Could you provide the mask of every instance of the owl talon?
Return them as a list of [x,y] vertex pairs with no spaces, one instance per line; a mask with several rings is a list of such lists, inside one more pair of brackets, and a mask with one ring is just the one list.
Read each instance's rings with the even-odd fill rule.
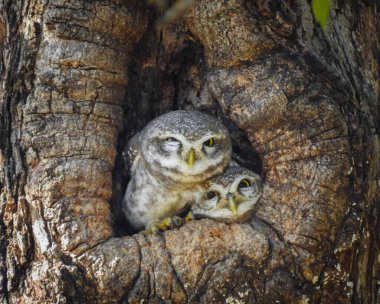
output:
[[189,222],[194,220],[194,215],[191,211],[187,213],[183,220],[185,221],[183,222]]
[[184,222],[183,223],[183,219],[177,216],[174,216],[171,218],[172,226],[171,228],[177,228],[182,226]]
[[160,231],[164,231],[172,228],[173,224],[172,223],[172,219],[169,217],[167,217],[157,224],[157,227]]
[[173,228],[174,225],[173,224],[172,218],[168,217],[162,220],[163,221],[153,223],[146,228],[143,232],[144,234],[149,235],[158,235],[159,233],[167,230]]
[[152,225],[141,232],[145,235],[155,235],[155,236],[159,234],[160,232],[160,231],[156,226]]
[[172,216],[174,217],[168,217],[159,222],[156,222],[152,224],[145,230],[144,231],[145,234],[151,234],[156,235],[160,233],[161,232],[171,229],[181,227],[184,223],[184,219],[181,218],[177,216]]

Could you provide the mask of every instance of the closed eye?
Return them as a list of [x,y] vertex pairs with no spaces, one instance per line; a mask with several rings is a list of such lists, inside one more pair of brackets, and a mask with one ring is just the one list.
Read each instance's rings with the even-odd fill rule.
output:
[[181,142],[180,142],[174,138],[170,137],[164,140],[162,144],[163,149],[168,152],[174,152],[179,150],[182,146]]

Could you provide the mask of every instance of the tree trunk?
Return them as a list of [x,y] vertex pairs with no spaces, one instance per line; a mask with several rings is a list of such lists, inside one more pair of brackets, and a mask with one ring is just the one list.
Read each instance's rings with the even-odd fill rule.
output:
[[[99,0],[95,1],[65,0],[0,0],[0,74],[1,78],[0,107],[0,301],[7,303],[380,303],[380,140],[380,26],[379,5],[374,1],[333,1],[328,29],[325,35],[313,18],[310,3],[303,1],[235,1],[198,0],[174,23],[158,31],[154,25],[158,14],[139,0]],[[121,201],[128,179],[123,166],[121,153],[127,140],[153,118],[172,109],[198,109],[220,117],[231,131],[235,152],[245,165],[261,174],[264,181],[263,193],[253,218],[247,223],[229,225],[208,220],[195,221],[157,236],[134,235],[121,215]]]

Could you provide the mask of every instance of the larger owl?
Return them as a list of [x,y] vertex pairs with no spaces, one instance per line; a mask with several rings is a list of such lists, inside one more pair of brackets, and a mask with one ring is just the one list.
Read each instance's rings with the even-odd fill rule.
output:
[[209,218],[228,223],[245,221],[250,217],[254,210],[255,205],[262,193],[262,186],[261,179],[259,175],[249,170],[239,166],[233,166],[228,168],[221,174],[205,182],[203,189],[203,195],[199,197],[197,201],[192,205],[191,209],[192,217],[196,218]]
[[141,229],[151,227],[163,219],[177,214],[201,195],[201,186],[204,181],[222,172],[230,161],[231,155],[231,142],[229,133],[225,126],[215,118],[197,111],[184,111],[180,110],[167,113],[150,122],[142,131],[134,136],[129,143],[126,153],[129,160],[131,179],[127,187],[123,203],[123,211],[130,224],[136,229]]

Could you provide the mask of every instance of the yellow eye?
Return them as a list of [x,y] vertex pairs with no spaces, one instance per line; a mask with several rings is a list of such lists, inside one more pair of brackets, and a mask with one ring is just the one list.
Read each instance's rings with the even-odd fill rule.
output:
[[213,147],[214,145],[214,140],[215,139],[211,138],[209,139],[205,142],[204,143],[205,146],[209,147]]
[[238,186],[239,190],[241,188],[246,188],[251,186],[251,182],[247,179],[243,179],[239,184]]

